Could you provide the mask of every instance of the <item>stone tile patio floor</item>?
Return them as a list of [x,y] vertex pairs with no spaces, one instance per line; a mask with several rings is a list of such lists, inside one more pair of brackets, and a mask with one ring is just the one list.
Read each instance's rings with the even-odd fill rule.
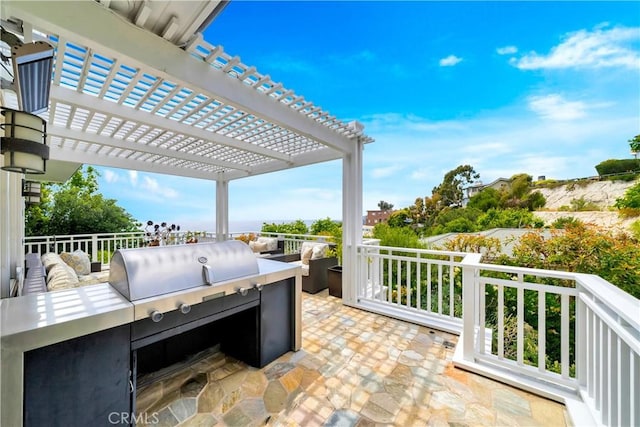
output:
[[563,426],[569,424],[564,406],[477,375],[453,367],[451,361],[457,336],[344,306],[339,299],[328,296],[326,290],[316,295],[303,294],[303,345],[300,351],[287,353],[262,369],[253,368],[218,352],[178,372],[139,391],[137,398],[138,419],[157,426],[367,426],[380,425],[413,426]]

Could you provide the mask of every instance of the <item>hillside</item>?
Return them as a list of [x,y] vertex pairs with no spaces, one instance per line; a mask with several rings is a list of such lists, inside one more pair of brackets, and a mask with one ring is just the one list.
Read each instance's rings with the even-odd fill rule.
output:
[[563,206],[571,206],[571,200],[583,198],[587,202],[591,202],[597,205],[600,209],[605,210],[615,204],[616,199],[624,195],[627,189],[635,184],[635,182],[609,181],[589,181],[585,184],[581,182],[570,183],[554,188],[542,188],[538,189],[544,196],[546,200],[545,210],[557,210]]
[[[622,219],[618,216],[617,211],[609,210],[615,203],[616,199],[624,195],[627,189],[635,184],[635,182],[607,181],[594,181],[587,184],[579,183],[571,183],[554,188],[542,188],[538,190],[545,196],[547,201],[543,211],[535,211],[535,215],[546,221],[544,225],[549,225],[561,217],[574,217],[586,223],[594,224],[613,231],[629,230],[630,225],[638,218]],[[558,210],[564,206],[570,207],[572,200],[578,200],[582,198],[587,203],[594,204],[599,210],[583,211],[575,212]]]

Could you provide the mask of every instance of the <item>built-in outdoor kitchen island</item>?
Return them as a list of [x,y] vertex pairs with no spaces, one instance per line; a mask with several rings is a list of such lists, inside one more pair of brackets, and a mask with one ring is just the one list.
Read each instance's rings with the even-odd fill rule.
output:
[[253,366],[262,367],[290,350],[298,350],[301,345],[301,268],[289,264],[255,257],[247,245],[238,241],[130,249],[116,252],[111,262],[109,283],[2,300],[1,323],[2,426],[105,425],[136,423],[135,404],[138,373],[146,374],[173,364],[209,347],[219,345],[221,351]]

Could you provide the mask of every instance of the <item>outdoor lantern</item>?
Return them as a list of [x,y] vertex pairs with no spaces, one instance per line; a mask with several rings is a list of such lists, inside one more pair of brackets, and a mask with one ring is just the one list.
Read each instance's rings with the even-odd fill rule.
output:
[[31,113],[40,113],[48,110],[53,63],[54,49],[49,43],[42,41],[37,41],[29,43],[23,43],[15,34],[11,33],[0,27],[0,38],[10,46],[14,81],[12,87],[17,94],[19,109]]
[[0,153],[4,155],[4,163],[1,169],[13,172],[37,174],[44,174],[46,170],[46,161],[49,157],[49,148],[46,144],[46,121],[33,114],[6,108],[1,108],[5,121],[0,127],[4,129],[4,135],[0,139]]
[[28,181],[23,179],[22,196],[25,197],[25,201],[26,205],[34,205],[40,203],[41,187],[41,183],[36,181]]
[[11,47],[14,76],[14,83],[20,107],[24,111],[32,113],[39,113],[48,110],[53,60],[54,48],[46,42],[40,41]]

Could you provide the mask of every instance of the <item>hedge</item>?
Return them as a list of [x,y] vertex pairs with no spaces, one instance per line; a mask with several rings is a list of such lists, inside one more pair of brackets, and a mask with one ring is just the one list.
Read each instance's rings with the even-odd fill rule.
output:
[[635,171],[640,170],[640,159],[610,159],[602,162],[595,166],[595,168],[600,176],[620,173],[631,172]]

